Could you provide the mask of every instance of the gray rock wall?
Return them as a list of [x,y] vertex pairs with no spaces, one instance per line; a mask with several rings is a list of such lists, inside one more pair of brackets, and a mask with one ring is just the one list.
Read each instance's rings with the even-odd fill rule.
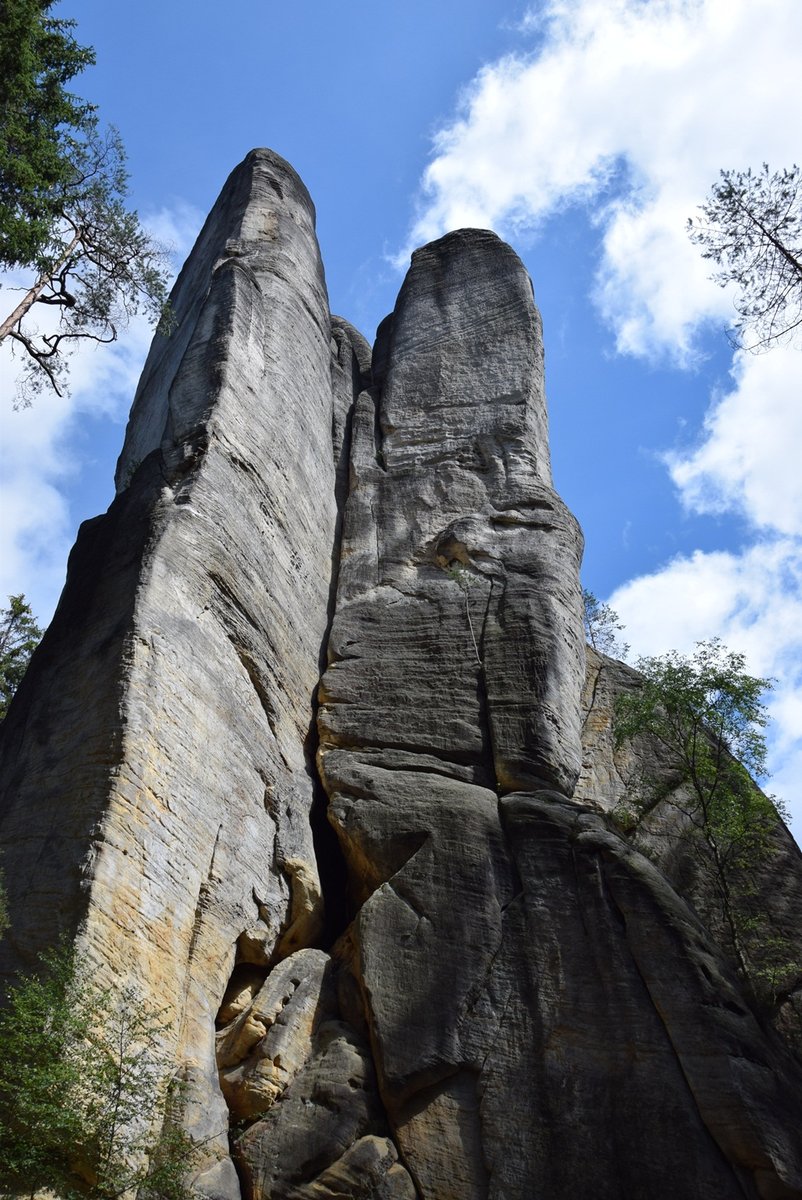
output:
[[473,779],[505,787],[550,785],[570,795],[580,765],[578,699],[584,674],[578,570],[582,541],[578,526],[551,486],[539,316],[524,267],[510,248],[488,231],[460,231],[416,252],[393,315],[382,325],[374,352],[374,388],[359,396],[353,418],[352,482],[345,513],[336,614],[329,647],[330,665],[321,689],[321,738],[325,747],[357,743],[408,755],[412,766],[424,755],[462,763]]
[[[419,250],[373,350],[345,320],[330,317],[308,193],[289,166],[269,151],[254,151],[229,179],[175,287],[173,334],[155,339],[131,413],[110,512],[82,528],[57,614],[0,732],[0,833],[14,925],[0,952],[7,976],[66,932],[103,981],[134,984],[145,1004],[169,1012],[163,1063],[185,1079],[183,1122],[201,1146],[189,1170],[196,1191],[212,1200],[531,1200],[535,1195],[590,1200],[774,1200],[802,1196],[802,1066],[734,971],[708,894],[690,870],[670,801],[631,830],[616,815],[644,769],[670,782],[670,766],[650,744],[616,752],[610,730],[616,694],[637,682],[630,670],[584,650],[578,573],[583,539],[551,484],[540,321],[527,274],[514,252],[489,231],[461,230]],[[799,944],[802,868],[794,843],[778,828],[775,878],[760,879],[761,899],[781,937]],[[777,1026],[793,1032],[797,994],[782,997]]]
[[103,978],[124,978],[140,990],[144,1002],[171,1014],[170,1053],[189,1080],[190,1127],[212,1157],[228,1158],[228,1116],[214,1072],[213,1021],[237,956],[260,964],[316,939],[322,924],[320,888],[310,822],[314,788],[308,741],[328,609],[336,519],[329,312],[310,196],[290,166],[268,151],[251,153],[228,181],[175,288],[172,305],[177,326],[169,338],[156,337],[131,414],[118,473],[119,494],[110,512],[82,529],[64,596],[28,682],[5,732],[1,837],[15,923],[3,957],[6,971],[65,931],[79,931],[79,945]]
[[[581,535],[550,484],[540,326],[526,273],[513,253],[490,233],[463,230],[417,252],[394,313],[381,328],[374,351],[373,388],[358,398],[353,423],[351,488],[345,510],[337,603],[320,695],[320,765],[356,905],[349,954],[369,1026],[381,1095],[397,1145],[421,1197],[527,1200],[534,1194],[591,1198],[795,1195],[802,1184],[798,1128],[799,1074],[739,995],[738,981],[695,915],[662,875],[597,813],[614,807],[625,788],[612,757],[608,718],[599,756],[581,698],[585,677],[578,585]],[[678,1145],[688,1168],[677,1178]]]
[[[637,670],[588,649],[588,668],[582,699],[583,723],[582,731],[583,763],[574,798],[589,808],[611,816],[614,828],[625,829],[628,842],[655,862],[676,891],[690,902],[733,964],[736,960],[731,933],[723,916],[715,866],[687,818],[695,803],[677,783],[676,770],[665,747],[645,736],[617,748],[614,740],[615,700],[639,684]],[[799,1047],[802,1028],[802,853],[786,827],[778,819],[761,856],[744,879],[732,878],[736,896],[740,894],[747,927],[742,935],[754,981],[764,1003],[773,995],[775,1003],[766,1009],[775,1025]]]

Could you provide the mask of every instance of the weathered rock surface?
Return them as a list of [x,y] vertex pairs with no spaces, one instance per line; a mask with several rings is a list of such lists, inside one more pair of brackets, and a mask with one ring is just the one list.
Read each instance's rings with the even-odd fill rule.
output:
[[193,1133],[206,1140],[209,1156],[228,1155],[228,1116],[214,1075],[213,1022],[238,952],[258,962],[314,941],[322,926],[320,887],[310,819],[314,790],[307,744],[328,608],[336,518],[329,312],[309,195],[291,168],[271,152],[256,151],[230,176],[173,291],[174,333],[155,339],[133,408],[118,471],[119,494],[109,513],[81,529],[62,602],[4,734],[2,832],[6,878],[16,923],[3,955],[5,971],[80,924],[81,947],[105,974],[123,975],[142,991],[143,1002],[173,1016],[170,1055],[189,1078]]
[[308,949],[297,952],[274,968],[246,1010],[218,1034],[217,1062],[220,1069],[221,1086],[235,1120],[252,1119],[268,1110],[311,1056],[313,1037],[322,1021],[338,1016],[336,993],[330,978],[328,955],[318,950]]
[[[575,801],[571,800],[582,758],[578,722],[584,661],[577,634],[579,534],[552,488],[546,446],[539,321],[520,262],[491,235],[463,230],[417,253],[394,314],[380,331],[374,355],[373,390],[360,396],[354,412],[351,487],[345,511],[338,594],[319,712],[321,769],[359,908],[352,933],[381,1092],[401,1154],[423,1197],[655,1197],[796,1194],[802,1183],[798,1133],[799,1075],[782,1046],[759,1026],[719,950],[665,878],[588,808],[614,809],[625,789],[610,753],[587,760]],[[693,1167],[677,1181],[677,1144]],[[768,1113],[786,1113],[777,1129]]]
[[[770,1014],[759,1008],[733,967],[710,894],[685,849],[668,759],[647,742],[616,751],[611,733],[615,696],[638,681],[631,669],[584,650],[579,589],[580,530],[552,487],[539,318],[521,260],[489,231],[460,230],[416,252],[393,314],[381,325],[374,348],[328,309],[309,196],[289,166],[269,151],[254,151],[229,179],[174,290],[175,333],[155,340],[133,407],[111,510],[81,530],[60,607],[0,734],[0,827],[13,921],[0,964],[9,973],[66,931],[106,979],[133,982],[146,1005],[171,1012],[164,1059],[187,1080],[185,1124],[201,1144],[193,1184],[211,1200],[642,1200],[789,1200],[802,1197],[802,1066],[787,1037],[802,1026],[799,979]],[[778,827],[771,866],[757,882],[772,934],[802,957],[802,862],[793,841]],[[644,772],[662,781],[663,799],[635,822],[621,819]]]
[[330,665],[321,690],[321,736],[324,747],[351,744],[464,764],[475,781],[511,786],[554,786],[570,795],[580,764],[578,712],[575,701],[584,675],[584,643],[580,635],[578,569],[582,543],[578,527],[551,486],[539,319],[527,274],[517,256],[492,233],[462,230],[416,252],[395,310],[380,329],[374,354],[374,391],[361,393],[353,414],[350,491],[345,512],[335,620],[329,646]]
[[[316,1034],[313,1054],[278,1103],[236,1141],[236,1158],[249,1194],[256,1200],[281,1200],[323,1192],[338,1179],[356,1176],[356,1195],[383,1195],[404,1195],[403,1187],[410,1191],[407,1172],[396,1171],[388,1184],[387,1177],[397,1158],[387,1139],[377,1147],[378,1136],[386,1128],[369,1048],[344,1022],[330,1021],[321,1023]],[[366,1137],[375,1153],[367,1156]],[[377,1163],[375,1149],[382,1149]]]

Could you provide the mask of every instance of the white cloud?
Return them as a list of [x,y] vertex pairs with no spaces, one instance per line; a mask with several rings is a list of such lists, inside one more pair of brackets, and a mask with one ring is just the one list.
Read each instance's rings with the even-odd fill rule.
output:
[[616,331],[619,350],[646,354],[667,351],[686,361],[693,354],[693,333],[699,321],[728,318],[730,299],[708,280],[705,264],[687,238],[684,226],[723,168],[760,164],[787,165],[799,156],[796,132],[802,120],[802,93],[796,85],[797,49],[802,38],[802,7],[797,0],[773,0],[762,6],[743,0],[551,0],[530,13],[530,27],[543,33],[535,52],[509,56],[484,68],[464,92],[457,117],[436,135],[433,158],[424,175],[419,216],[410,237],[410,247],[461,225],[489,226],[516,237],[566,202],[591,200],[604,233],[597,302]]
[[[621,352],[652,357],[667,354],[682,366],[694,362],[697,332],[708,322],[727,323],[732,299],[707,278],[708,266],[686,236],[686,223],[723,169],[791,165],[799,156],[797,131],[802,123],[802,93],[797,85],[802,8],[798,0],[640,0],[543,0],[518,27],[534,48],[485,66],[462,95],[456,117],[437,134],[408,248],[464,224],[491,227],[515,239],[567,204],[583,204],[602,235],[594,299]],[[716,636],[747,655],[752,673],[774,676],[772,755],[778,774],[777,789],[793,801],[802,762],[802,476],[797,462],[802,438],[802,354],[778,349],[768,356],[735,360],[731,389],[714,397],[699,442],[666,458],[684,506],[691,512],[737,512],[751,524],[759,540],[739,553],[696,551],[622,586],[610,598],[636,654],[692,649],[695,641]]]
[[736,509],[761,529],[793,535],[802,529],[802,471],[799,466],[802,436],[802,353],[789,347],[776,347],[772,352],[757,356],[738,354],[733,371],[734,389],[716,399],[706,418],[703,438],[695,448],[666,456],[670,471],[686,507],[698,512],[720,513]]
[[165,206],[147,215],[144,222],[151,236],[164,247],[173,258],[174,266],[179,269],[192,246],[206,216],[194,206],[187,203],[179,198],[173,201],[169,206]]
[[[76,532],[70,504],[71,494],[80,489],[80,474],[93,447],[81,446],[73,441],[82,417],[103,416],[120,423],[124,420],[152,333],[143,318],[136,318],[114,346],[79,345],[72,357],[69,395],[59,397],[48,390],[35,397],[30,408],[13,410],[17,377],[22,368],[20,358],[12,358],[7,344],[0,349],[0,499],[3,515],[0,531],[0,603],[11,593],[24,592],[42,622],[49,620],[63,582],[66,558]],[[109,480],[109,500],[114,493]]]
[[802,541],[797,538],[773,538],[753,544],[739,553],[725,551],[699,552],[677,557],[657,572],[637,578],[618,588],[609,601],[626,623],[626,637],[637,654],[661,653],[671,648],[689,651],[696,641],[719,635],[747,655],[755,673],[775,675],[780,662],[791,653],[799,657],[799,668],[802,672]]
[[769,737],[770,788],[787,802],[798,834],[802,827],[802,588],[802,473],[799,468],[799,448],[802,444],[802,354],[790,348],[778,348],[762,356],[737,355],[730,390],[714,398],[697,446],[666,456],[670,472],[688,511],[721,514],[737,511],[751,523],[757,539],[738,553],[697,551],[620,587],[609,600],[626,625],[626,636],[636,654],[657,654],[674,647],[689,653],[696,641],[718,636],[730,647],[746,654],[751,673],[777,680],[767,704],[772,721]]
[[[0,600],[2,607],[8,594],[24,593],[41,623],[49,621],[63,582],[67,555],[75,537],[75,506],[80,507],[81,477],[95,451],[75,437],[87,416],[106,418],[121,425],[126,418],[152,333],[144,318],[135,318],[113,346],[79,343],[71,361],[69,394],[60,398],[50,389],[35,398],[32,407],[15,411],[13,405],[23,360],[13,355],[8,340],[0,346]],[[176,253],[184,257],[202,221],[199,213],[180,203],[144,222],[160,240],[171,243]],[[5,275],[0,282],[0,303],[10,311],[19,294],[8,289],[24,282],[19,276]],[[57,319],[53,310],[47,310],[39,324]],[[109,468],[109,501],[114,492]]]

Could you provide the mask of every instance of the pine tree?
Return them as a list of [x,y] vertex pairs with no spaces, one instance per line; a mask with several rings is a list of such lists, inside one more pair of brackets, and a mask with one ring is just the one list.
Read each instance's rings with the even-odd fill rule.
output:
[[771,173],[766,163],[760,171],[722,171],[718,182],[712,188],[712,198],[700,207],[701,217],[688,220],[689,237],[702,248],[703,255],[718,267],[711,277],[723,287],[733,283],[737,289],[734,303],[737,316],[732,332],[735,345],[751,351],[764,350],[779,342],[792,341],[802,328],[802,179],[798,165]]
[[[123,145],[116,130],[101,131],[96,109],[67,90],[68,82],[96,59],[92,49],[78,44],[73,34],[74,22],[50,16],[53,0],[4,0],[0,25],[0,266],[23,273],[22,296],[0,325],[0,342],[7,338],[25,356],[26,366],[19,388],[19,403],[30,403],[30,397],[47,384],[61,394],[68,366],[68,352],[79,339],[112,342],[132,314],[141,310],[156,318],[163,314],[166,297],[165,254],[142,228],[137,213],[127,210],[127,176]],[[38,305],[58,312],[58,326],[53,332],[40,332],[32,320]]]
[[9,596],[9,607],[0,611],[0,721],[5,718],[11,699],[15,693],[27,669],[31,657],[43,634],[34,617],[30,606],[26,602],[23,594]]

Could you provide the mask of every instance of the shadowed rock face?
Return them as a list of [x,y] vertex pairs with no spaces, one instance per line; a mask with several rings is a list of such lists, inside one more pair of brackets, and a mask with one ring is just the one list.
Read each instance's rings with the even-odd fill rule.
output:
[[[768,1200],[802,1196],[802,1072],[798,1059],[756,1010],[718,942],[714,903],[688,869],[679,840],[650,825],[624,838],[606,816],[626,794],[628,768],[664,766],[646,744],[625,764],[610,741],[611,707],[633,674],[592,654],[586,674],[578,576],[582,535],[551,485],[540,322],[527,273],[513,251],[488,231],[462,230],[420,249],[372,351],[348,322],[330,317],[308,194],[290,167],[270,151],[254,151],[229,179],[175,287],[173,335],[155,339],[132,410],[110,512],[81,528],[60,607],[0,734],[0,827],[13,921],[1,964],[10,973],[66,931],[104,980],[125,979],[173,1018],[164,1038],[165,1067],[187,1078],[184,1123],[202,1144],[191,1170],[198,1193],[223,1200],[531,1200],[535,1196],[601,1200]],[[790,945],[802,925],[802,869],[793,843],[777,832],[782,881],[760,880],[768,916]],[[791,1031],[797,996],[787,994],[780,1014]]]

